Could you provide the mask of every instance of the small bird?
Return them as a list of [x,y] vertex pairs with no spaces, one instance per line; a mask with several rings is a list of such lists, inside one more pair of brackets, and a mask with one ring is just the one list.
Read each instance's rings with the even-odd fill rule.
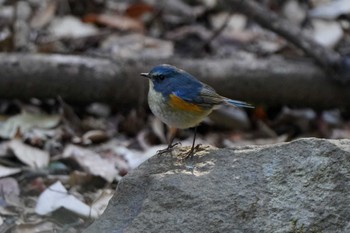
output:
[[195,127],[192,146],[186,157],[187,158],[192,157],[194,153],[198,148],[195,144],[197,125],[207,117],[214,109],[223,104],[230,105],[236,107],[254,108],[253,106],[245,102],[230,99],[217,94],[213,88],[201,82],[187,72],[176,67],[166,64],[164,64],[155,66],[149,73],[141,73],[141,76],[147,77],[149,81],[148,103],[152,113],[168,126],[170,129],[170,140],[167,148],[158,152],[159,153],[163,153],[172,149],[176,144],[172,144],[175,137],[176,130]]

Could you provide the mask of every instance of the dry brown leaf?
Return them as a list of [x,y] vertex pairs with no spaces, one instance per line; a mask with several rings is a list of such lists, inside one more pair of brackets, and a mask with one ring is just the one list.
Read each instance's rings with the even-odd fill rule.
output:
[[141,21],[125,16],[119,15],[114,15],[102,14],[98,15],[94,14],[88,14],[84,19],[85,22],[91,22],[106,26],[117,29],[123,31],[136,31],[140,32],[144,31],[144,26]]
[[152,7],[151,5],[144,3],[136,3],[132,4],[127,8],[125,14],[132,18],[139,18],[145,14],[145,13],[149,13],[154,11],[153,5]]
[[83,143],[87,145],[93,143],[100,143],[108,140],[109,137],[105,131],[99,130],[91,130],[87,132],[82,136],[82,139]]
[[82,186],[91,183],[93,179],[96,176],[90,175],[92,174],[88,174],[85,172],[78,171],[74,171],[70,174],[69,178],[68,183],[70,186],[76,186],[80,185]]

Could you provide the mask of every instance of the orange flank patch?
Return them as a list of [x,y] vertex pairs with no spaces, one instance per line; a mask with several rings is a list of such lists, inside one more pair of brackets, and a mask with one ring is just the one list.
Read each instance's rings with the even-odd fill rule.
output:
[[190,103],[189,103],[185,101],[179,97],[173,94],[170,94],[170,104],[172,107],[177,109],[180,110],[192,112],[199,113],[203,113],[204,109],[197,105]]

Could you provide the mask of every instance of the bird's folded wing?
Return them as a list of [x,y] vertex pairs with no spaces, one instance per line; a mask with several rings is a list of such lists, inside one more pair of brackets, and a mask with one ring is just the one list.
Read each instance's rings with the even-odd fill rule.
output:
[[205,109],[210,109],[214,107],[216,105],[218,105],[224,102],[223,97],[216,93],[214,89],[209,86],[205,85],[204,86],[198,89],[181,89],[181,91],[176,91],[172,93],[172,94],[186,102],[190,104],[193,104]]

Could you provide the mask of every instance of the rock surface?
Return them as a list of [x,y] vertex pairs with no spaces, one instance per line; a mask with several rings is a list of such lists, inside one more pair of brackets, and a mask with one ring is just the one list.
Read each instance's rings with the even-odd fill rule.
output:
[[350,140],[326,140],[309,138],[276,145],[242,147],[234,149],[209,149],[196,154],[193,161],[180,162],[175,156],[166,155],[153,157],[122,179],[113,198],[104,214],[85,231],[86,233],[119,232],[137,233],[142,232],[245,232],[324,232],[350,232]]

